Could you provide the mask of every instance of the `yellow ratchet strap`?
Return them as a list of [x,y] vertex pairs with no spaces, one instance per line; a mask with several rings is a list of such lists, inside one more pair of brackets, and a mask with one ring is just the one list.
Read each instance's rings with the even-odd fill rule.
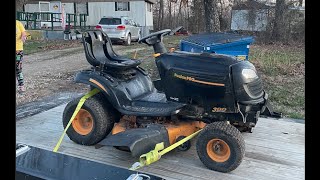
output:
[[57,152],[57,151],[59,148],[65,134],[67,130],[71,124],[73,120],[79,111],[86,100],[96,94],[100,91],[100,90],[96,88],[92,90],[81,98],[72,116],[69,121],[69,122],[64,130],[64,131],[61,136],[58,142],[53,150],[53,152]]
[[139,162],[134,163],[131,168],[128,169],[131,170],[136,170],[144,166],[146,166],[159,160],[161,157],[162,156],[167,153],[191,139],[197,135],[202,129],[200,129],[192,134],[177,142],[164,149],[164,142],[163,142],[156,144],[155,149],[145,154],[142,154],[139,159]]

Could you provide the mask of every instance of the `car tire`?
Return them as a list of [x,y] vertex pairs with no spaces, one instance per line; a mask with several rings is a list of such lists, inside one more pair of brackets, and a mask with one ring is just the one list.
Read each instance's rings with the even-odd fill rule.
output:
[[142,38],[141,35],[141,31],[139,31],[138,35],[137,42]]
[[127,38],[124,43],[124,45],[128,46],[131,45],[131,34],[129,33]]

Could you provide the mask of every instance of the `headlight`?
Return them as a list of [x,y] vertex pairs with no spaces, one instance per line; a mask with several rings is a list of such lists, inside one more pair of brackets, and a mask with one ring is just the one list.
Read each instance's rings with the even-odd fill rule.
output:
[[258,77],[255,71],[251,69],[243,69],[242,71],[242,75],[247,79],[254,79],[258,78]]

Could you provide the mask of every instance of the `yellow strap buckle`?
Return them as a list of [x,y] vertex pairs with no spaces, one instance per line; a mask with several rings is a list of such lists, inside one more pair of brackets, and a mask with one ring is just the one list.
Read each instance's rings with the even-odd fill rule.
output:
[[145,154],[142,154],[139,159],[139,162],[134,163],[129,170],[136,170],[144,166],[150,165],[150,164],[155,162],[159,160],[161,157],[162,156],[167,153],[191,139],[197,135],[202,129],[199,130],[188,136],[179,141],[164,149],[164,142],[163,142],[156,144],[155,149]]

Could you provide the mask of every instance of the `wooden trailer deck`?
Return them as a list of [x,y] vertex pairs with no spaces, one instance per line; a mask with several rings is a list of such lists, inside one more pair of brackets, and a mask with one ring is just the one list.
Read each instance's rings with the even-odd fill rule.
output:
[[[138,171],[156,175],[168,179],[181,179],[185,180],[190,179],[227,179],[231,180],[246,179],[273,180],[282,179],[298,180],[305,179],[305,124],[288,120],[280,120],[260,118],[252,133],[243,133],[246,144],[246,152],[245,157],[241,165],[235,170],[229,173],[222,173],[213,171],[208,169],[202,164],[197,155],[195,147],[195,139],[193,139],[191,150],[184,152],[173,151],[165,155],[157,162],[146,167],[141,168]],[[65,105],[62,105],[30,117],[21,120],[16,123],[16,142],[52,151],[63,131],[62,120],[62,113]],[[76,144],[65,135],[64,139],[58,151],[60,153],[106,164],[125,168],[129,167],[138,160],[134,158],[127,152],[120,151],[112,147],[103,147],[97,150],[92,146],[89,147]]]

